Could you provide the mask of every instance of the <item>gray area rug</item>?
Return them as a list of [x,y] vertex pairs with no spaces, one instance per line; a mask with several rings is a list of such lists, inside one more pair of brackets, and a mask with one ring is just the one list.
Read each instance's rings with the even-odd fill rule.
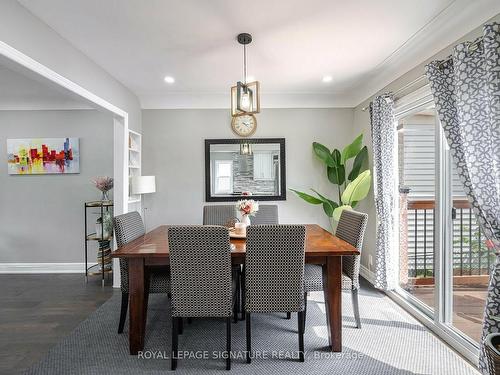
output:
[[[244,361],[245,339],[245,322],[232,323],[232,347],[233,351],[232,372],[240,374],[360,374],[478,374],[469,364],[384,295],[372,289],[363,289],[360,294],[360,305],[363,329],[355,329],[350,293],[343,293],[343,353],[332,353],[327,350],[327,336],[322,293],[312,293],[309,299],[305,340],[306,360],[303,364],[295,359],[298,346],[296,313],[287,321],[284,314],[254,314],[252,321],[253,349],[260,358],[254,358],[250,365]],[[67,337],[48,352],[41,362],[29,369],[25,374],[163,374],[170,369],[170,333],[169,300],[165,295],[151,295],[150,300],[144,352],[138,356],[129,356],[128,351],[128,330],[118,336],[117,331],[121,295],[117,292]],[[179,348],[185,357],[198,357],[178,360],[177,374],[220,374],[225,372],[225,360],[221,358],[225,347],[225,322],[208,319],[194,319],[191,324],[185,323],[184,333],[179,338]]]

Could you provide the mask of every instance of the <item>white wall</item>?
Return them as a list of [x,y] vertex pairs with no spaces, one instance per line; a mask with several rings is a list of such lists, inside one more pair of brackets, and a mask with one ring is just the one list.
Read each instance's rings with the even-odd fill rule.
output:
[[14,0],[0,0],[0,41],[6,43],[70,80],[76,83],[125,111],[129,113],[129,128],[140,131],[141,127],[141,113],[139,101],[135,95],[61,36]]
[[[145,196],[145,205],[150,208],[147,212],[149,228],[162,224],[201,224],[205,193],[204,188],[204,138],[235,138],[230,127],[231,116],[228,110],[208,109],[206,110],[143,110],[143,175],[153,174],[157,176],[157,193]],[[353,139],[352,123],[353,119],[353,109],[265,109],[257,116],[258,128],[254,138],[281,137],[286,138],[286,156],[287,188],[295,188],[299,190],[307,190],[312,187],[327,195],[336,196],[336,192],[328,181],[323,165],[313,154],[311,143],[316,140],[330,147],[340,148]],[[318,223],[328,229],[328,223],[320,206],[312,206],[288,191],[286,201],[278,201],[280,219],[282,223]]]
[[[66,111],[0,111],[0,263],[79,263],[84,261],[84,214],[83,205],[85,201],[99,199],[101,194],[89,181],[95,176],[113,176],[113,120],[111,115],[92,110],[70,110]],[[63,175],[8,175],[7,164],[6,138],[32,138],[80,137],[80,173]],[[89,256],[95,260],[95,252]],[[93,215],[94,223],[97,216]]]

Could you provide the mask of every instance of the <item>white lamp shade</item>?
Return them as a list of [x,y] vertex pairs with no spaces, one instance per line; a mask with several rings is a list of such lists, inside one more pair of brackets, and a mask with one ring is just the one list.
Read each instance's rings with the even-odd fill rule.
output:
[[157,192],[156,191],[155,176],[138,176],[134,177],[131,177],[131,194],[145,194]]

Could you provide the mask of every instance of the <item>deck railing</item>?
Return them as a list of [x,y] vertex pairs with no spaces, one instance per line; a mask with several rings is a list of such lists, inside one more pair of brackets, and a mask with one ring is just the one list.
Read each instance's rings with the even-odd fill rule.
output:
[[[402,243],[400,243],[401,256],[402,282],[405,278],[434,278],[434,214],[435,204],[434,200],[422,200],[402,199],[402,204],[406,203],[406,210],[402,209],[400,218]],[[453,270],[454,276],[475,276],[488,275],[490,267],[496,256],[484,245],[484,236],[477,224],[469,202],[462,199],[455,199],[453,203],[452,217],[453,221]]]

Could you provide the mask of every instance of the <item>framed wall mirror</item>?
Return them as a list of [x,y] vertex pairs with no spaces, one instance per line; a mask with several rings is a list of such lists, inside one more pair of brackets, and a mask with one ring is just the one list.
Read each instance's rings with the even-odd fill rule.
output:
[[276,200],[286,200],[285,143],[285,138],[263,138],[259,139],[205,139],[205,189],[207,202],[235,201],[247,198],[263,201]]

